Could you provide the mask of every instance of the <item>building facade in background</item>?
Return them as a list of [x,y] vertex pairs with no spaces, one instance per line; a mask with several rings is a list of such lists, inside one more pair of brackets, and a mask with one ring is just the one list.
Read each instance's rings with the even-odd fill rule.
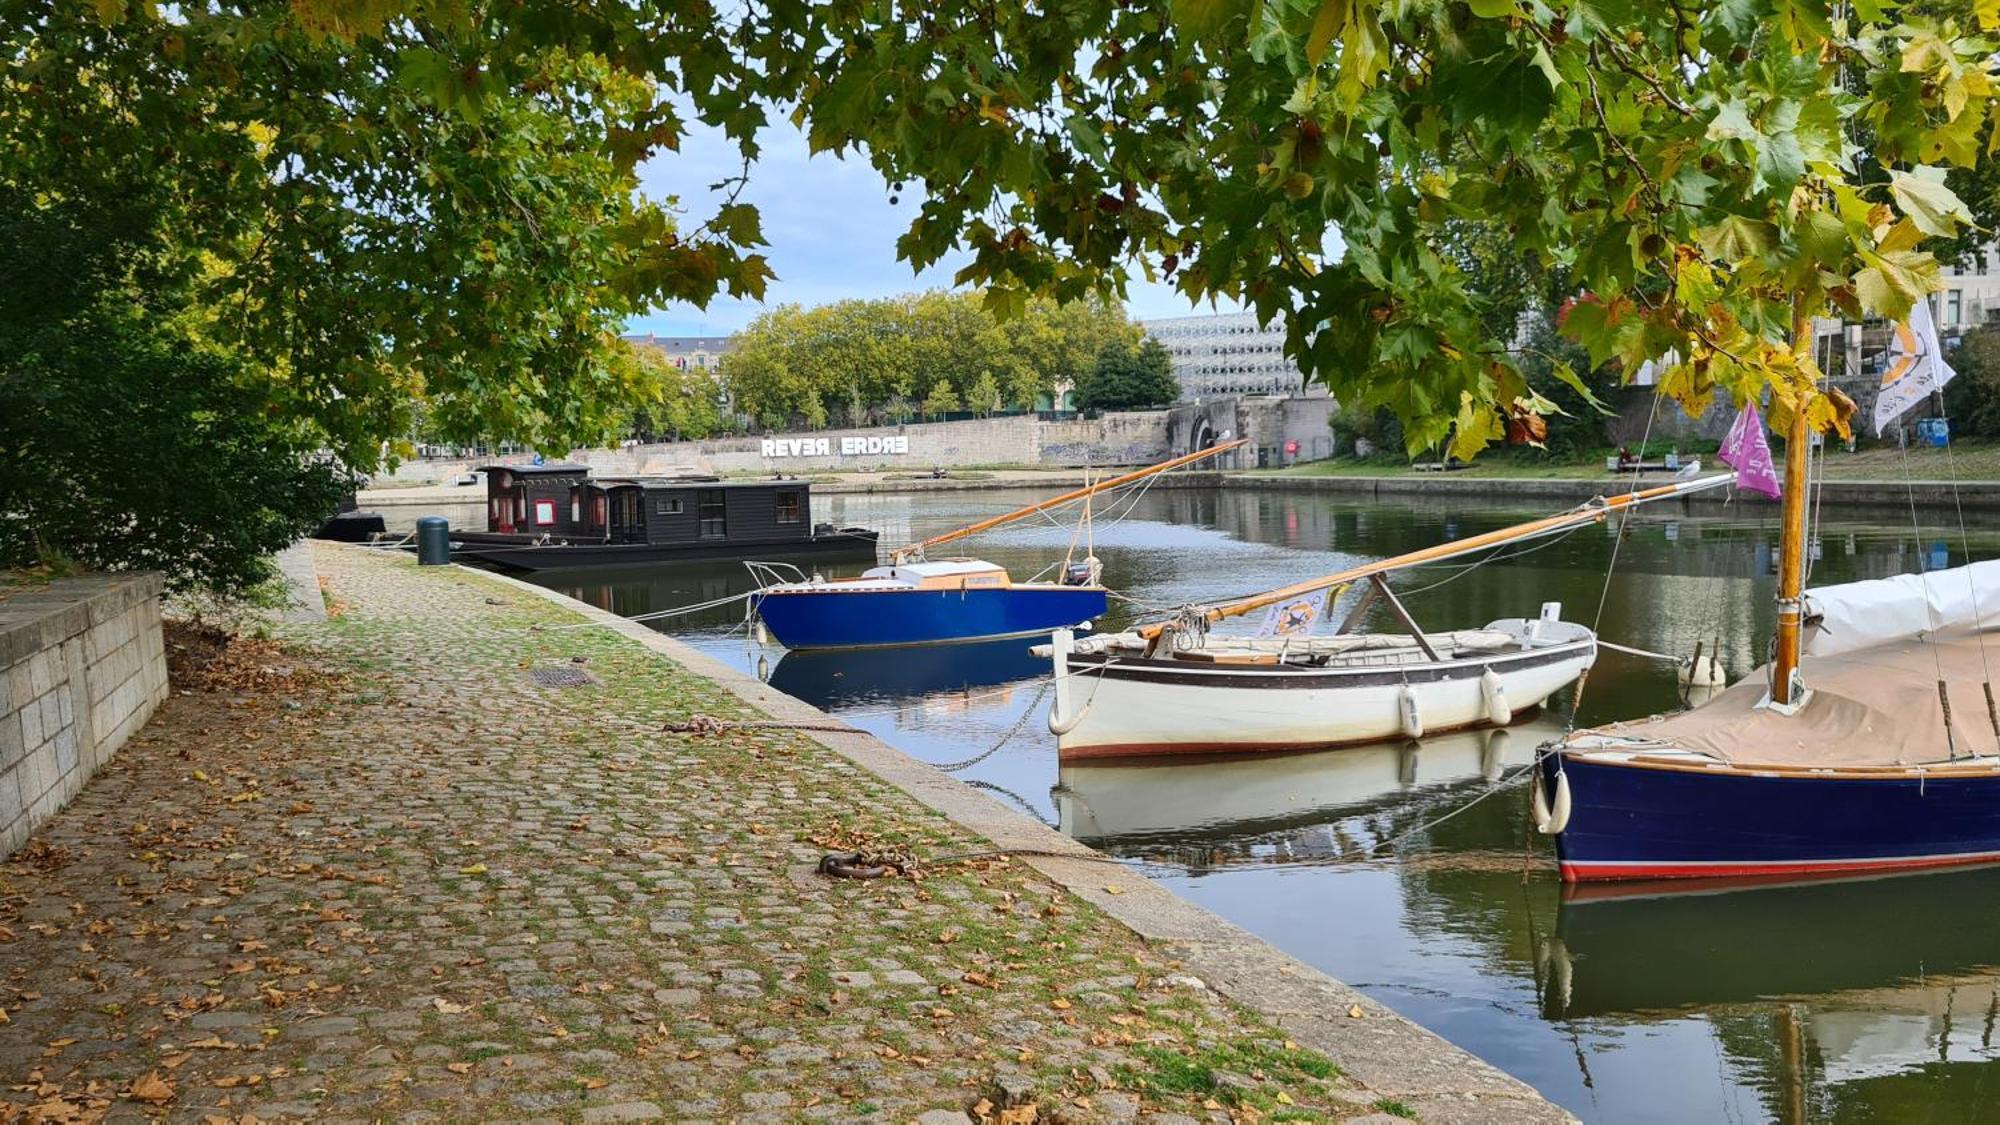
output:
[[1310,394],[1325,396],[1324,386],[1314,385],[1309,391],[1297,366],[1283,354],[1284,332],[1280,326],[1260,327],[1250,312],[1156,319],[1139,322],[1142,329],[1160,342],[1173,358],[1174,370],[1185,400],[1200,401],[1223,395],[1253,396]]
[[719,368],[721,359],[734,345],[734,336],[668,337],[645,333],[627,335],[623,337],[626,342],[635,346],[652,348],[662,353],[670,364],[686,370],[701,370],[714,371]]

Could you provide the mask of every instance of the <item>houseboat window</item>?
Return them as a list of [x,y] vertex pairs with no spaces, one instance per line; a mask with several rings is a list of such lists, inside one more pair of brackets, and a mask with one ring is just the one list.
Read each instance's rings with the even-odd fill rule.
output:
[[678,515],[683,513],[683,503],[680,497],[668,499],[659,499],[656,504],[656,514],[665,515]]
[[573,524],[582,523],[581,489],[573,487],[570,493],[570,519]]
[[802,513],[801,494],[797,492],[787,491],[778,493],[776,497],[776,522],[780,524],[794,524],[802,522],[803,517]]
[[727,537],[725,513],[726,508],[725,493],[721,489],[701,490],[698,494],[699,537],[706,539]]
[[537,525],[544,526],[556,524],[556,506],[554,500],[536,500],[535,505],[535,521]]

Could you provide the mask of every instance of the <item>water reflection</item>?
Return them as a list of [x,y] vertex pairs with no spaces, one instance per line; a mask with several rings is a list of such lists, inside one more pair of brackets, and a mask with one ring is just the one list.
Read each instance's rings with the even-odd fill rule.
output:
[[1921,1115],[1973,1120],[1992,1101],[2000,1005],[2000,868],[1971,871],[1700,891],[1666,886],[1600,889],[1564,897],[1556,930],[1537,959],[1545,1017],[1596,1028],[1615,1023],[1633,1027],[1679,1022],[1685,1012],[1701,1012],[1714,1022],[1725,1066],[1759,1078],[1768,1114],[1781,1119],[1875,1119],[1890,1106],[1925,1107]]
[[1416,791],[1471,780],[1494,782],[1532,761],[1535,746],[1563,729],[1550,719],[1537,719],[1508,729],[1461,732],[1400,744],[1291,754],[1240,756],[1177,764],[1154,758],[1125,764],[1088,762],[1062,765],[1053,794],[1061,830],[1083,841],[1121,854],[1161,842],[1187,848],[1204,844],[1211,857],[1230,850],[1258,854],[1261,862],[1330,857],[1363,858],[1382,841],[1372,832],[1343,824],[1400,808]]
[[1016,639],[982,643],[939,646],[923,650],[883,649],[846,652],[785,652],[769,672],[768,683],[778,690],[825,710],[840,711],[860,704],[887,703],[958,694],[1034,678],[1049,671],[1049,661],[1030,654],[1031,641]]
[[[1339,977],[1519,1076],[1589,1121],[1978,1119],[2000,1102],[2000,1070],[1991,1051],[2000,975],[2000,872],[1971,872],[1820,886],[1565,903],[1545,846],[1531,853],[1522,788],[1495,789],[1568,714],[1566,701],[1528,728],[1393,747],[1174,765],[1083,764],[1060,769],[1044,726],[1044,666],[1021,653],[819,654],[810,661],[750,643],[739,603],[657,626],[799,695],[926,761],[947,764],[995,751],[957,774],[1111,852],[1145,862],[1177,891]],[[1761,664],[1771,630],[1778,507],[1743,500],[1729,505],[1666,505],[1519,549],[1480,565],[1448,564],[1397,575],[1394,585],[1425,628],[1466,628],[1556,602],[1609,640],[1675,656],[1718,651],[1733,677]],[[1099,627],[1117,628],[1140,612],[1261,589],[1547,514],[1541,505],[1358,501],[1334,495],[1159,488],[1143,495],[1122,519],[1101,508],[1092,546],[1122,601]],[[1969,562],[1940,513],[1874,513],[1827,510],[1811,580],[1825,584]],[[884,542],[912,540],[1029,502],[1035,494],[989,493],[814,498],[832,522],[884,528]],[[747,592],[748,575],[728,565],[543,578],[619,614],[648,612]],[[1573,716],[1586,724],[1679,707],[1683,694],[1670,665],[1605,651]],[[1069,526],[1020,524],[976,541],[976,552],[1025,577],[1060,559],[1073,541]],[[2000,539],[1975,530],[1973,558],[1995,557]],[[1395,628],[1381,608],[1365,624]]]

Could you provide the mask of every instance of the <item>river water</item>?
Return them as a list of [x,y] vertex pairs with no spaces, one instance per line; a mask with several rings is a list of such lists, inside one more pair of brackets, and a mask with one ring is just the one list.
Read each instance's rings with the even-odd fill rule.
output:
[[[931,763],[957,762],[999,745],[997,752],[956,775],[1111,854],[1509,1071],[1589,1121],[1972,1120],[2000,1113],[2000,870],[1674,894],[1563,893],[1549,848],[1527,831],[1523,788],[1495,789],[1565,724],[1645,715],[1682,705],[1674,671],[1662,663],[1604,651],[1579,705],[1569,693],[1535,720],[1507,731],[1441,737],[1415,744],[1180,765],[1058,767],[1045,722],[1047,669],[1018,646],[792,656],[748,638],[739,606],[659,626]],[[1773,626],[1777,506],[1752,497],[1723,506],[1653,506],[1619,526],[1593,526],[1474,567],[1453,563],[1401,573],[1393,583],[1425,628],[1470,628],[1557,602],[1608,640],[1675,655],[1719,647],[1733,678],[1758,665]],[[1110,586],[1128,597],[1100,627],[1117,627],[1138,610],[1255,591],[1546,514],[1523,505],[1358,501],[1328,494],[1158,489],[1099,509],[1092,539]],[[1828,511],[1820,528],[1812,582],[1824,584],[1963,562],[1956,519],[1930,513]],[[543,575],[545,584],[623,615],[677,607],[748,590],[743,569],[732,565]],[[816,518],[881,529],[884,544],[914,540],[1040,498],[1000,492],[816,497]],[[1025,578],[1064,555],[1076,529],[1044,520],[981,537],[976,552]],[[2000,557],[2000,536],[1973,529],[1972,557]],[[1373,628],[1396,628],[1380,605]]]

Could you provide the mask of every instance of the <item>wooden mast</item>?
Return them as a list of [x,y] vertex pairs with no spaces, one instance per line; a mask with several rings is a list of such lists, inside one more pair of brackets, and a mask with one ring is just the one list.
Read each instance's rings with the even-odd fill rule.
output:
[[[1786,439],[1785,474],[1783,484],[1779,571],[1779,593],[1773,682],[1770,690],[1772,702],[1784,708],[1794,704],[1794,681],[1800,655],[1806,512],[1806,484],[1810,431],[1806,418],[1810,396],[1803,396],[1793,404]],[[1793,325],[1793,348],[1802,360],[1808,358],[1810,320],[1795,310]]]
[[1807,453],[1810,439],[1804,402],[1794,407],[1786,438],[1786,452],[1779,563],[1779,591],[1774,681],[1771,687],[1771,700],[1782,707],[1794,704],[1794,674],[1799,664],[1805,542]]
[[[1727,473],[1599,499],[1570,511],[1366,564],[1229,603],[1202,608],[1199,616],[1210,622],[1236,616],[1326,588],[1421,564],[1442,561],[1496,546],[1603,520],[1611,512],[1662,498],[1702,491],[1733,482],[1737,474]],[[1160,622],[1134,630],[1147,639],[1156,638],[1175,623]]]
[[930,547],[964,538],[1018,519],[1070,503],[1083,498],[1238,448],[1246,444],[1249,439],[1239,438],[1065,493],[1047,500],[994,517],[899,548],[891,552],[891,563],[900,563]]

